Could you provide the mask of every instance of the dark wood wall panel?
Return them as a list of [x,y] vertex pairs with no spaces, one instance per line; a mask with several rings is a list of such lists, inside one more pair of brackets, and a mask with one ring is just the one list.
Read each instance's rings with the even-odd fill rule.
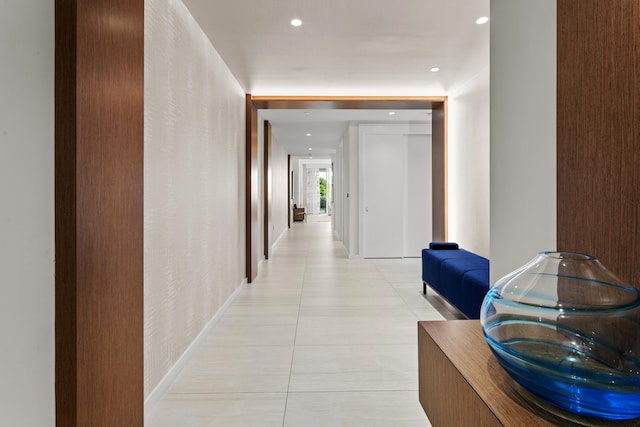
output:
[[57,426],[143,426],[143,232],[144,0],[56,0],[56,165],[56,396]]
[[447,97],[443,96],[433,97],[387,97],[365,96],[357,97],[339,96],[253,96],[254,105],[259,109],[390,109],[429,109],[436,105],[446,101]]
[[640,287],[640,102],[640,3],[636,0],[558,0],[558,14],[557,149],[558,249],[588,253],[597,257],[624,281]]
[[76,86],[76,18],[75,1],[56,0],[55,9],[55,47],[56,51],[55,60],[55,249],[56,255],[55,274],[55,388],[57,425],[77,426],[76,415],[78,406],[77,397],[77,315],[77,300],[76,296],[77,284],[76,272],[77,264],[75,195],[76,191],[75,169],[76,161],[76,104],[75,100]]
[[257,277],[258,269],[259,247],[260,249],[258,234],[259,221],[258,214],[258,205],[259,201],[258,194],[258,111],[254,105],[250,94],[246,94],[246,99],[246,204],[246,271],[248,282],[251,283]]
[[446,101],[434,105],[432,111],[432,220],[433,224],[432,229],[432,239],[435,241],[443,241],[447,240],[447,229],[448,207],[447,195],[448,191],[447,186],[447,102]]

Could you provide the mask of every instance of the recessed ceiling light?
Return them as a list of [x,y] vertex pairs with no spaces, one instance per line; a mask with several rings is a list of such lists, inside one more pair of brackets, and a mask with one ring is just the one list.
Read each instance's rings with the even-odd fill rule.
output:
[[310,114],[307,110],[306,112],[305,110],[304,115],[309,115]]
[[484,16],[482,17],[481,17],[476,20],[476,24],[481,25],[486,24],[489,20],[489,18],[485,16]]
[[430,67],[430,72],[435,72],[433,73],[440,71],[440,68],[436,66],[435,66],[431,68]]
[[312,148],[310,147],[307,149],[310,151],[312,151]]
[[393,115],[397,114],[393,111],[389,112],[389,115]]
[[307,137],[311,136],[311,133],[307,133],[306,136],[309,136]]
[[300,19],[296,18],[295,18],[290,21],[291,25],[295,27],[298,27],[302,25],[302,21]]

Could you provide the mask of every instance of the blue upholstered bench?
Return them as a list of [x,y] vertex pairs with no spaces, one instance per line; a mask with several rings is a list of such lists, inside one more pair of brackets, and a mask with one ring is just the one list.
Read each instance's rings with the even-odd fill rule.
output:
[[483,257],[463,249],[459,248],[457,244],[450,242],[431,242],[429,249],[422,249],[422,269],[423,293],[426,294],[426,287],[429,286],[465,315],[467,318],[478,319],[482,302],[489,289],[489,260]]

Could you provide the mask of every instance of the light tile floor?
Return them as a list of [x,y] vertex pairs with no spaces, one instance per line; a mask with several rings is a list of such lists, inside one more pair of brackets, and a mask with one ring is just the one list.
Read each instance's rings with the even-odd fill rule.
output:
[[261,265],[257,279],[237,296],[147,419],[147,427],[279,426],[294,427],[387,426],[392,427],[431,426],[418,401],[417,382],[417,321],[460,318],[455,311],[434,294],[422,295],[420,259],[348,259],[342,244],[334,238],[329,221],[311,216],[306,223],[295,223],[274,249],[273,256]]

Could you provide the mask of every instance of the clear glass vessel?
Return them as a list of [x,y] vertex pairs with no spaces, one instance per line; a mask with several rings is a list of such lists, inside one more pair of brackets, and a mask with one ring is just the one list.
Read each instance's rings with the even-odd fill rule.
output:
[[485,338],[500,364],[514,380],[543,401],[577,414],[612,420],[640,418],[640,291],[622,283],[595,258],[588,255],[563,252],[544,252],[519,269],[501,279],[490,289],[483,302],[480,320]]

